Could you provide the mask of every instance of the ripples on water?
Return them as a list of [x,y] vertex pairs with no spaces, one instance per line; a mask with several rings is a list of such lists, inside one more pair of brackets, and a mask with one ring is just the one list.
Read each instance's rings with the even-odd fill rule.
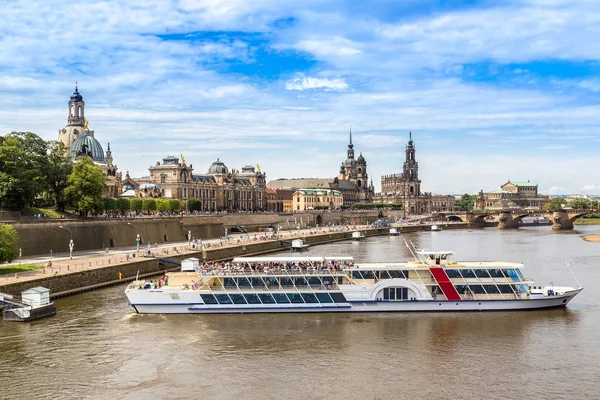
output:
[[[0,322],[0,398],[20,399],[51,398],[122,399],[162,398],[177,399],[204,398],[291,398],[295,399],[328,398],[428,399],[467,398],[513,399],[525,397],[563,399],[598,398],[600,315],[597,290],[600,244],[582,241],[580,234],[596,227],[586,227],[573,233],[554,233],[548,228],[528,228],[515,231],[487,230],[426,232],[405,235],[424,248],[456,251],[458,260],[490,260],[523,261],[526,265],[525,275],[544,285],[548,282],[574,284],[573,278],[563,263],[567,261],[586,289],[565,309],[532,312],[387,314],[159,315],[137,315],[128,305],[121,286],[58,300],[59,315],[28,324]],[[379,237],[360,242],[341,242],[311,248],[309,255],[352,255],[358,260],[381,261],[406,260],[411,256],[401,237]]]

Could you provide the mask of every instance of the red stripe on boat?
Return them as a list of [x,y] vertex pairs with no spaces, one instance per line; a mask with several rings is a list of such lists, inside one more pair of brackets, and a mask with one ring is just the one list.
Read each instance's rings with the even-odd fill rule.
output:
[[459,294],[447,275],[443,268],[430,268],[429,270],[439,286],[445,296],[449,300],[462,300]]

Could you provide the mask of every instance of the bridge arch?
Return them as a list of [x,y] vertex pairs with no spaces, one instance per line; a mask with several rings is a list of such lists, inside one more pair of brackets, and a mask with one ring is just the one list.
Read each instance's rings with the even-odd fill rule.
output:
[[460,216],[456,215],[447,215],[446,217],[446,221],[451,222],[465,222]]
[[315,219],[315,223],[320,226],[324,225],[323,224],[323,219],[322,215],[318,214]]

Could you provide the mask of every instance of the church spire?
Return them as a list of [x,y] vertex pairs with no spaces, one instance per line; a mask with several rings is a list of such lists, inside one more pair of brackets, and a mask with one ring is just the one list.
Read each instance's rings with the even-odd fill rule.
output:
[[347,159],[349,160],[353,160],[354,158],[354,153],[352,139],[351,125],[350,128],[350,136],[347,153]]
[[352,146],[353,146],[352,141],[352,135],[351,126],[350,124],[349,137],[349,147]]

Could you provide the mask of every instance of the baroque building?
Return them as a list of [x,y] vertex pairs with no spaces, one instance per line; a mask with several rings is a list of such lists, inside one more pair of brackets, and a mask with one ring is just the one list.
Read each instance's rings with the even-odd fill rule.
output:
[[[350,134],[346,160],[342,162],[338,175],[332,178],[310,178],[288,179],[280,179],[269,181],[267,185],[270,188],[279,190],[284,189],[295,191],[299,189],[307,189],[334,190],[340,192],[343,198],[342,204],[349,206],[355,203],[372,201],[374,190],[373,183],[368,184],[367,162],[361,152],[355,160],[354,146],[352,142],[352,133],[350,129]],[[287,210],[286,206],[283,210]]]
[[252,211],[265,210],[267,206],[266,185],[266,174],[260,172],[260,167],[244,166],[241,171],[234,169],[230,170],[223,162],[218,159],[211,164],[206,174],[194,174],[193,164],[187,165],[182,155],[181,160],[174,156],[169,156],[148,169],[150,174],[147,182],[140,185],[136,193],[137,197],[157,197],[172,198],[183,200],[194,198],[200,200],[202,211]]
[[549,201],[549,196],[541,195],[538,192],[538,185],[530,182],[518,181],[512,181],[509,179],[506,183],[500,186],[500,189],[486,192],[482,190],[476,200],[474,206],[475,209],[486,211],[512,210],[533,209],[540,209],[543,205]]
[[401,173],[381,176],[381,193],[374,196],[374,203],[399,204],[406,214],[428,214],[435,211],[452,211],[455,207],[455,199],[453,196],[439,195],[421,191],[421,181],[419,177],[419,166],[416,160],[416,147],[412,137],[412,132],[409,132],[409,139],[405,149],[405,159]]
[[57,141],[62,142],[68,155],[75,161],[79,156],[87,156],[91,157],[95,164],[101,168],[106,177],[106,186],[104,194],[105,197],[117,197],[121,193],[122,181],[122,175],[118,170],[117,165],[113,163],[113,159],[109,142],[108,144],[106,154],[100,142],[94,138],[95,131],[89,129],[89,123],[85,116],[85,103],[76,85],[74,93],[72,94],[68,103],[68,116],[67,125],[58,131],[58,137]]

